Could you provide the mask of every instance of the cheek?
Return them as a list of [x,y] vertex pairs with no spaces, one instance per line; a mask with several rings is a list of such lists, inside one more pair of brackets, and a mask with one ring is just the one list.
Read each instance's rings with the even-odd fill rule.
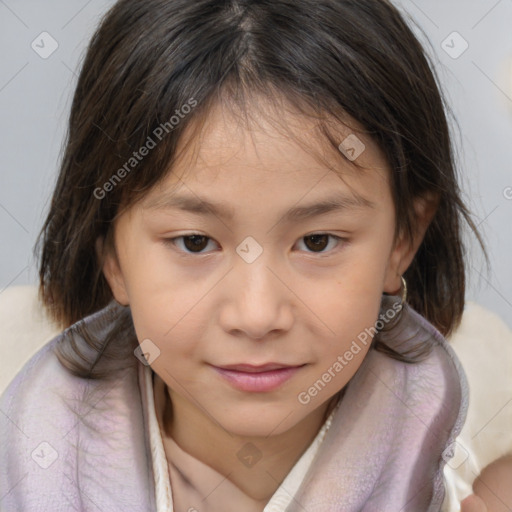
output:
[[345,285],[338,280],[335,286],[330,287],[322,302],[318,306],[318,315],[330,329],[322,328],[322,336],[314,332],[316,341],[313,352],[314,365],[302,384],[298,402],[302,404],[312,401],[310,405],[318,405],[346,385],[360,367],[371,345],[380,309],[381,297],[380,287],[375,284],[379,277],[366,275],[373,278],[366,282],[354,276]]
[[201,342],[206,326],[199,323],[209,316],[201,312],[200,308],[190,310],[179,301],[175,302],[175,307],[168,307],[166,302],[157,303],[149,301],[145,303],[135,302],[132,306],[132,316],[137,338],[142,346],[143,352],[148,346],[155,357],[150,360],[152,369],[171,383],[175,379],[183,386],[193,386],[196,378],[197,362],[201,359],[204,349]]
[[319,340],[315,356],[320,363],[319,367],[323,372],[336,363],[338,356],[343,356],[348,350],[347,359],[342,362],[343,370],[337,373],[335,387],[344,385],[361,364],[369,348],[380,309],[382,296],[385,262],[382,257],[376,257],[374,252],[368,249],[364,251],[357,251],[347,259],[348,263],[320,287],[315,290],[315,294],[306,303],[320,320],[314,323],[322,327],[314,334]]
[[132,250],[125,259],[124,273],[126,286],[135,326],[138,335],[148,337],[149,333],[158,338],[162,338],[195,315],[196,306],[200,303],[207,290],[207,283],[172,263],[165,247],[155,243],[151,244],[145,243]]
[[384,272],[384,265],[376,261],[371,264],[354,261],[353,265],[348,265],[324,282],[322,286],[314,287],[314,292],[309,294],[307,302],[311,307],[338,335],[367,327],[375,322],[379,311],[383,288]]
[[198,344],[193,340],[200,340],[205,328],[203,324],[209,316],[203,312],[201,298],[205,293],[197,286],[182,282],[176,278],[168,283],[163,279],[155,279],[149,278],[146,273],[145,279],[141,278],[131,282],[130,295],[130,304],[134,326],[139,342],[148,339],[158,347],[162,361],[166,361],[165,367],[174,367],[176,361],[193,360]]
[[345,307],[332,314],[329,320],[329,325],[333,332],[328,338],[324,338],[324,342],[322,352],[319,356],[328,367],[340,355],[344,353],[348,350],[352,350],[353,354],[360,354],[354,361],[353,365],[359,365],[371,343],[376,322],[378,318],[380,306],[380,295],[370,300],[368,296],[363,300],[354,300],[349,303],[345,303]]
[[132,318],[139,341],[146,338],[154,339],[165,350],[171,346],[183,350],[187,347],[191,348],[195,345],[190,341],[199,339],[205,328],[204,324],[209,317],[202,309],[200,302],[196,295],[185,297],[180,295],[178,290],[175,295],[166,297],[162,296],[158,299],[154,297],[148,297],[146,301],[142,295],[131,301]]

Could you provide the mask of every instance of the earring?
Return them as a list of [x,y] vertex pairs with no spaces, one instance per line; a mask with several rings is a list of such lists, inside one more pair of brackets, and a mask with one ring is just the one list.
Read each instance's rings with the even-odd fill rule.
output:
[[401,278],[401,299],[400,306],[403,306],[405,303],[407,299],[407,283],[404,277],[402,275]]

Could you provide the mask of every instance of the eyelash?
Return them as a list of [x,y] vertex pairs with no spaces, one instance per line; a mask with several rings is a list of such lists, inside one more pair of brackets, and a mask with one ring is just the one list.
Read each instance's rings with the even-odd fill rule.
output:
[[[333,251],[339,249],[340,242],[345,242],[348,240],[333,234],[329,233],[318,232],[303,236],[298,240],[301,240],[315,236],[327,236],[333,239],[337,242],[337,247],[329,251],[305,251],[309,254],[317,254],[322,255]],[[213,239],[202,234],[198,233],[190,233],[177,237],[164,239],[164,243],[167,245],[177,246],[176,241],[194,237],[202,237],[210,241],[214,240]],[[193,252],[186,250],[180,249],[178,248],[179,251],[187,255],[198,255],[209,254],[204,252]]]

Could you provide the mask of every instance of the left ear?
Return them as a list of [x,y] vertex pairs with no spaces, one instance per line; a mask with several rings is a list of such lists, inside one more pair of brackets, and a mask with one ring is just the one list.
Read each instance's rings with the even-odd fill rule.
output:
[[439,199],[438,195],[430,194],[430,195],[419,197],[414,200],[415,224],[415,229],[412,240],[403,232],[399,235],[389,259],[384,282],[384,292],[391,294],[398,294],[401,287],[401,277],[409,267],[424,238],[426,232],[437,210]]

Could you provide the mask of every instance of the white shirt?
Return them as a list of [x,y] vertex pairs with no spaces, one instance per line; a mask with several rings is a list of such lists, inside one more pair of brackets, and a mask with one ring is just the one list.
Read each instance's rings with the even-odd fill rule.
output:
[[[156,414],[153,391],[152,370],[149,366],[145,366],[144,371],[146,398],[145,405],[147,409],[146,413],[149,419],[149,434],[155,483],[157,512],[173,512],[172,492],[167,460],[159,425]],[[290,471],[283,482],[275,492],[262,512],[284,512],[296,493],[305,476],[330,425],[335,410],[333,410],[313,441]]]

